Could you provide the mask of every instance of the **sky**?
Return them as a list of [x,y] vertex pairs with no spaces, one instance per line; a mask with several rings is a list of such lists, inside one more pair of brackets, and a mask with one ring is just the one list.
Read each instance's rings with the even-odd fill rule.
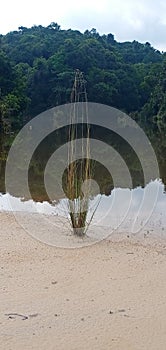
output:
[[100,34],[106,34],[110,33],[114,34],[117,41],[129,41],[136,40],[142,42],[149,42],[157,49],[161,51],[166,51],[166,0],[77,0],[49,0],[45,1],[39,0],[6,0],[1,4],[0,21],[0,33],[5,34],[10,31],[17,30],[19,26],[31,27],[33,25],[40,25],[46,26],[53,22],[57,22],[61,27],[61,29],[76,29],[83,32],[87,29],[95,28]]

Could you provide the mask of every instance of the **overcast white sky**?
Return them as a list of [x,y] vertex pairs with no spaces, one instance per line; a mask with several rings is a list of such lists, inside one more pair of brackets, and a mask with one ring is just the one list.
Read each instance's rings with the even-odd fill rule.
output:
[[137,40],[141,42],[149,41],[155,48],[166,51],[166,0],[81,0],[72,0],[68,1],[62,0],[49,0],[45,1],[39,0],[31,0],[27,1],[21,0],[2,0],[0,16],[0,33],[3,34],[13,30],[17,30],[19,26],[25,26],[29,27],[35,24],[46,26],[53,22],[60,24],[62,29],[77,29],[84,32],[87,29],[96,28],[99,33],[113,33],[117,41]]

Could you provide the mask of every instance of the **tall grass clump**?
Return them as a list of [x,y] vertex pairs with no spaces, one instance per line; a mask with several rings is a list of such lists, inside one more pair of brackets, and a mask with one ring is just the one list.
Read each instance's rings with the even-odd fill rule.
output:
[[[72,89],[71,98],[70,124],[69,128],[68,157],[68,163],[66,189],[68,200],[68,208],[70,221],[72,228],[74,234],[80,236],[84,236],[88,227],[87,216],[89,208],[90,192],[90,181],[89,181],[92,177],[92,168],[90,158],[90,127],[88,123],[88,108],[86,86],[84,78],[82,73],[77,69],[75,76],[74,84]],[[75,140],[80,139],[81,145],[81,159],[77,159],[77,148]],[[84,184],[84,191],[81,189]],[[80,113],[81,115],[81,124],[80,121]]]

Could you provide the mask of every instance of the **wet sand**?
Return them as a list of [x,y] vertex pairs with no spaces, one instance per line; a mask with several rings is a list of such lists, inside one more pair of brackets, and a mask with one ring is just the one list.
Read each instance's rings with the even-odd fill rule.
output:
[[[91,246],[78,249],[62,249],[46,245],[30,237],[16,220],[12,213],[0,213],[1,230],[0,277],[0,285],[1,289],[0,302],[0,349],[5,350],[39,349],[44,350],[115,350],[166,350],[166,253],[165,244],[145,238],[144,241],[130,238],[127,233],[120,240],[111,238]],[[40,216],[39,223],[35,230],[40,230]],[[27,220],[31,220],[30,214],[26,214]]]

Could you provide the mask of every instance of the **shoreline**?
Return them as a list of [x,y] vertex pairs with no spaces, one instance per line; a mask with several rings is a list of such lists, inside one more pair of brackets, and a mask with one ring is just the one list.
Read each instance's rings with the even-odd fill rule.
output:
[[[166,236],[163,224],[161,225],[155,224],[154,220],[150,221],[149,226],[145,226],[137,233],[131,233],[129,228],[121,226],[116,229],[112,229],[108,226],[103,227],[99,225],[91,225],[85,236],[81,237],[74,235],[68,219],[58,215],[47,214],[38,212],[14,211],[0,211],[0,220],[1,222],[10,226],[12,221],[14,228],[14,233],[17,228],[30,238],[44,245],[59,249],[78,249],[84,248],[105,242],[114,243],[121,243],[121,242],[157,249],[157,248],[166,249]],[[3,228],[8,232],[8,226]]]

